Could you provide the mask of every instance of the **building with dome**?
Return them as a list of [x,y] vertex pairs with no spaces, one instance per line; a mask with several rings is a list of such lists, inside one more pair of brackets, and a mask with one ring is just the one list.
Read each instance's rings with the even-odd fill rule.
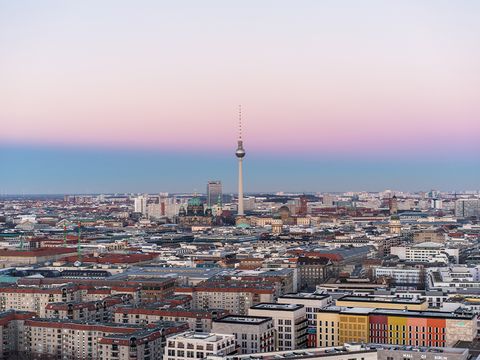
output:
[[200,226],[211,226],[213,223],[213,215],[211,207],[206,207],[198,196],[194,196],[194,197],[188,200],[186,209],[184,206],[180,207],[178,217],[178,224],[183,227]]

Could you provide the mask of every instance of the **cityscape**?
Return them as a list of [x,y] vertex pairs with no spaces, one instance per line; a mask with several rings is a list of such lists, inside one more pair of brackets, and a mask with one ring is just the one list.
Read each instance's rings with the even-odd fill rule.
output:
[[171,4],[164,2],[10,2],[0,0],[0,46],[8,50],[0,60],[0,97],[0,123],[0,360],[480,360],[480,189],[478,84],[480,53],[478,47],[480,6],[473,2],[345,2],[215,2]]

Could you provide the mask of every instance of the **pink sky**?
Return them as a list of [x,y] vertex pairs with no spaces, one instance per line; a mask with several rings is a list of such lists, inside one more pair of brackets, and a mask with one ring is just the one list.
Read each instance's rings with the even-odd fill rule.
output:
[[334,1],[307,2],[301,7],[295,2],[243,2],[233,9],[222,2],[208,2],[201,8],[195,8],[195,2],[169,6],[156,2],[91,4],[87,2],[4,4],[0,21],[0,103],[1,141],[7,143],[34,144],[71,144],[81,146],[120,147],[224,151],[234,146],[237,104],[244,105],[246,149],[295,153],[337,152],[355,155],[380,152],[389,154],[425,152],[432,155],[451,152],[459,154],[480,150],[477,138],[480,131],[480,25],[477,18],[480,8],[477,2],[403,1],[387,3],[378,1],[351,2],[343,6]]

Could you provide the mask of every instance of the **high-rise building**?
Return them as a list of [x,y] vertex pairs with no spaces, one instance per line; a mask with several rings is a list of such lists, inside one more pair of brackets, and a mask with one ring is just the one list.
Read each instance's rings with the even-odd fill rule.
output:
[[138,213],[142,213],[144,215],[148,214],[147,213],[147,204],[148,196],[145,195],[141,195],[134,198],[134,212]]
[[222,189],[222,185],[221,181],[217,180],[212,180],[207,183],[207,206],[211,207],[218,203],[220,199],[221,202],[222,200],[222,195],[223,197]]
[[480,216],[480,199],[458,199],[455,203],[455,216],[459,218],[463,218],[476,217]]

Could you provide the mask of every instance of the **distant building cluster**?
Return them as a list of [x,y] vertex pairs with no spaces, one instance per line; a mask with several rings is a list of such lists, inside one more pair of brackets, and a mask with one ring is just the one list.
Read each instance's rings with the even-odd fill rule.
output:
[[[480,354],[478,347],[480,304],[480,196],[478,192],[449,193],[439,192],[410,193],[386,191],[377,193],[357,192],[342,193],[292,194],[287,193],[238,195],[225,193],[219,180],[208,181],[205,194],[135,194],[69,195],[57,197],[7,197],[0,200],[0,359],[194,360],[310,359],[359,360],[467,360]],[[245,154],[242,142],[236,151],[241,167]]]

